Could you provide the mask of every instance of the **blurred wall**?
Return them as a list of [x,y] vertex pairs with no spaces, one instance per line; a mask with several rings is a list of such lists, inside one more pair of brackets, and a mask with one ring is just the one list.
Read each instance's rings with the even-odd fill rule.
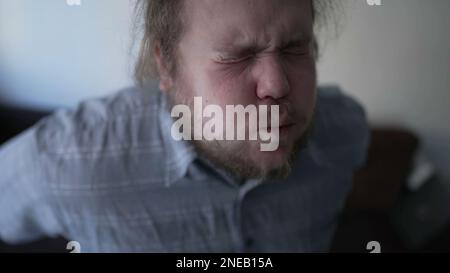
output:
[[15,104],[40,108],[51,108],[59,106],[72,106],[83,98],[100,96],[132,83],[130,76],[129,53],[130,21],[132,9],[128,0],[81,0],[81,6],[69,6],[65,0],[0,0],[0,100]]
[[[425,153],[438,165],[439,171],[450,178],[450,123],[447,119],[450,115],[450,0],[382,0],[382,7],[368,6],[364,0],[350,0],[346,19],[341,21],[346,27],[337,41],[329,42],[319,66],[320,82],[338,84],[361,101],[367,108],[371,121],[375,124],[396,124],[412,129],[417,132],[424,142]],[[131,84],[132,58],[129,53],[132,0],[81,0],[82,6],[68,6],[65,0],[0,0],[0,100],[16,104],[41,108],[51,108],[61,106],[72,106],[84,98],[101,96]]]
[[338,40],[328,44],[322,60],[319,65],[320,83],[337,83],[357,98],[366,106],[370,118],[374,124],[400,125],[413,130],[418,133],[424,143],[424,151],[437,166],[440,173],[450,179],[450,24],[450,0],[383,0],[383,5],[379,7],[368,6],[365,1],[350,1],[350,8],[344,21],[345,29]]

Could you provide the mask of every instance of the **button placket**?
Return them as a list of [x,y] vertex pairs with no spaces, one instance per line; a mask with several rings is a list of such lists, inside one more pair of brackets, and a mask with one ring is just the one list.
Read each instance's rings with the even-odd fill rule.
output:
[[248,247],[254,242],[252,238],[245,238],[243,233],[242,218],[243,217],[242,212],[242,205],[245,198],[248,193],[262,183],[262,180],[248,180],[239,188],[238,195],[235,206],[236,224],[237,234],[238,236],[237,241],[238,243],[237,248],[239,253],[245,252]]

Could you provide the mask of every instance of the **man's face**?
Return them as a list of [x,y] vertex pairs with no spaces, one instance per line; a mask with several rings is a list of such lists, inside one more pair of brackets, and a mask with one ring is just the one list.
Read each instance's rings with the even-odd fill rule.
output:
[[225,113],[225,105],[280,105],[280,137],[279,148],[272,152],[260,151],[260,141],[201,141],[195,143],[198,149],[209,158],[244,178],[264,177],[272,172],[287,170],[290,157],[310,125],[315,106],[316,88],[316,75],[313,42],[313,24],[311,0],[196,0],[184,2],[184,14],[185,21],[184,30],[177,51],[178,55],[176,76],[173,80],[174,86],[169,91],[169,95],[175,103],[191,104],[195,96],[203,97],[203,104],[215,104],[221,106]]

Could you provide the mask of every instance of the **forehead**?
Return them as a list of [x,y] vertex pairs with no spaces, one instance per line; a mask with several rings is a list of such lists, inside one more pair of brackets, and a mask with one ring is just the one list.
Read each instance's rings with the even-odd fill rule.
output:
[[256,42],[261,43],[281,43],[291,39],[299,39],[312,35],[312,25],[313,25],[311,0],[187,0],[184,5],[185,29],[184,35],[193,36],[201,42],[226,45],[232,46],[236,43]]

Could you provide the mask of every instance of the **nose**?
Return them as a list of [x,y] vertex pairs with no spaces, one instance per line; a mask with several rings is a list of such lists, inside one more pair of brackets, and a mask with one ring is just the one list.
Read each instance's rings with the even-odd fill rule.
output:
[[282,98],[288,95],[290,91],[290,87],[287,75],[284,67],[282,61],[277,54],[266,54],[268,55],[259,58],[254,68],[255,76],[257,83],[257,87],[256,94],[259,99],[263,100],[268,99],[272,99],[277,100]]

